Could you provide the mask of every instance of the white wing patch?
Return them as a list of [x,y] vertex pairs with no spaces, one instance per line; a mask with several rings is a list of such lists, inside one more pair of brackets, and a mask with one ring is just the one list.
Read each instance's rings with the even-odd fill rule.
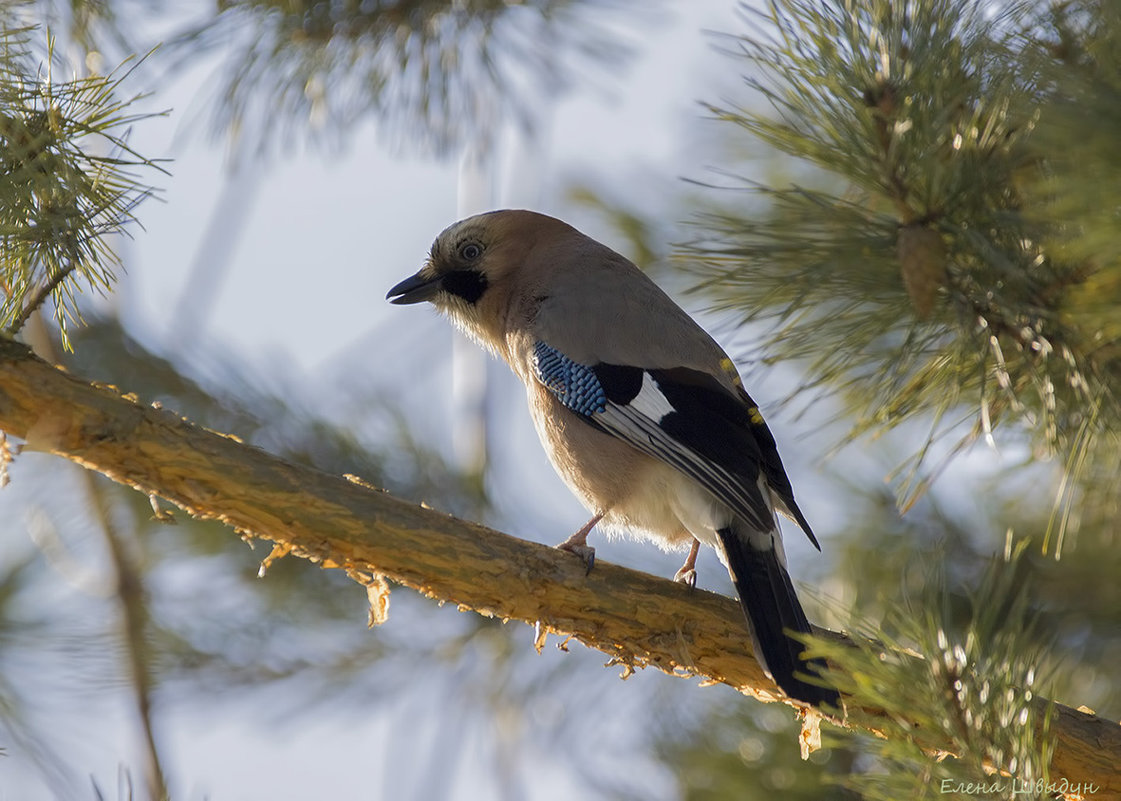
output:
[[637,396],[627,404],[628,408],[655,422],[659,422],[667,415],[675,411],[673,407],[654,381],[650,374],[644,371],[642,375],[642,384]]

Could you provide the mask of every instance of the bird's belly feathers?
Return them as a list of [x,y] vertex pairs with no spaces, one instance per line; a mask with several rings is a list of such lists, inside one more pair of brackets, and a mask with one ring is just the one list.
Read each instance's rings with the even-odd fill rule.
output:
[[688,547],[694,536],[711,545],[717,544],[715,529],[718,518],[730,515],[727,509],[695,482],[664,463],[638,451],[626,443],[597,429],[561,404],[544,388],[532,385],[528,387],[531,414],[537,433],[555,470],[589,511],[605,514],[600,526],[609,533],[626,533],[647,537],[668,551]]

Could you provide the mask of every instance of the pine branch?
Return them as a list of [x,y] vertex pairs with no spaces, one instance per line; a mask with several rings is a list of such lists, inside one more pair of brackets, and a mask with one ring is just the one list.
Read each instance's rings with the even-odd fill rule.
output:
[[[995,435],[1031,443],[1079,468],[1069,479],[1088,489],[1095,480],[1088,464],[1115,465],[1104,477],[1106,498],[1118,482],[1115,456],[1121,436],[1119,292],[1121,281],[1117,227],[1116,133],[1121,94],[1118,4],[1089,0],[1067,3],[1012,2],[995,4],[966,0],[770,0],[744,8],[748,33],[721,40],[747,65],[751,100],[708,105],[729,131],[793,157],[794,175],[742,183],[753,194],[747,206],[733,198],[698,219],[698,237],[687,249],[704,292],[717,307],[773,326],[758,350],[769,359],[802,360],[812,389],[839,397],[853,423],[852,436],[881,433],[908,420],[933,420],[931,439],[951,435],[962,446]],[[918,473],[925,453],[913,458],[900,505],[912,503],[929,482]],[[724,173],[741,172],[725,162]]]
[[[277,542],[276,555],[291,553],[328,568],[340,568],[368,588],[372,602],[385,603],[383,576],[438,600],[491,616],[537,623],[541,631],[567,635],[605,653],[627,671],[651,665],[673,675],[705,677],[766,701],[783,700],[748,649],[741,612],[735,600],[603,562],[586,577],[581,562],[555,549],[514,538],[374,491],[358,479],[348,480],[281,460],[232,437],[205,430],[169,412],[144,406],[110,387],[88,384],[36,358],[23,345],[0,339],[0,428],[25,440],[26,447],[59,455],[147,494],[161,495],[196,517],[222,520],[241,535]],[[1121,799],[1121,728],[1115,723],[1056,704],[1051,726],[1056,742],[1050,775],[1096,785],[1095,799]],[[876,709],[861,709],[858,717],[874,729]],[[819,630],[820,637],[835,643],[846,642],[844,634]],[[1036,699],[1037,711],[1050,702]]]
[[12,320],[9,329],[13,331],[20,331],[34,312],[38,310],[58,288],[60,284],[70,276],[78,267],[78,261],[71,260],[61,269],[56,271],[45,284],[39,287]]
[[0,328],[10,335],[18,332],[30,316],[50,297],[63,343],[67,345],[67,322],[82,320],[75,298],[85,288],[105,292],[115,279],[119,261],[111,246],[111,235],[128,232],[136,207],[156,191],[140,179],[143,171],[151,168],[166,173],[157,161],[142,156],[127,144],[129,126],[154,115],[132,110],[142,96],[121,100],[119,95],[137,60],[131,58],[110,74],[57,82],[52,77],[55,64],[52,38],[47,36],[46,67],[34,63],[29,29],[0,30]]

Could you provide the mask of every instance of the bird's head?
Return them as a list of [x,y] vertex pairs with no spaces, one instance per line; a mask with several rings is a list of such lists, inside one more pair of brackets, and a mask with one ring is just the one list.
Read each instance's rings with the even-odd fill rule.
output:
[[491,350],[500,349],[506,326],[513,305],[534,283],[529,255],[540,244],[574,230],[559,220],[530,211],[504,210],[476,215],[452,224],[437,237],[424,265],[417,273],[394,286],[386,296],[393,304],[411,304],[427,301],[450,316],[464,331]]

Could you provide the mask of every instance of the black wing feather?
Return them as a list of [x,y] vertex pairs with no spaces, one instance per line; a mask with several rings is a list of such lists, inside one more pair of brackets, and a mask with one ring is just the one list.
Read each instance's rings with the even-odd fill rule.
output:
[[820,546],[809,525],[794,499],[792,486],[779,455],[776,442],[752,398],[741,387],[735,396],[709,374],[685,368],[649,371],[663,393],[678,413],[668,422],[672,435],[755,486],[761,471],[770,490],[779,497],[799,526],[819,551]]

